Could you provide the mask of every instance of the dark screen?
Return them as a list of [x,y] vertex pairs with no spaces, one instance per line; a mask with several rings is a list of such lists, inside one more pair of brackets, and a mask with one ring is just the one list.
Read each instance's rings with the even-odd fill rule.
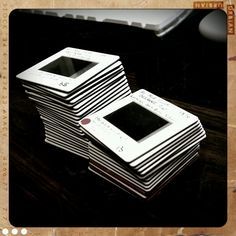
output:
[[52,73],[69,77],[74,78],[75,78],[95,65],[97,64],[89,61],[80,60],[72,58],[62,56],[54,61],[39,69],[41,70]]
[[111,123],[124,132],[132,138],[137,141],[139,141],[153,132],[159,129],[168,123],[168,122],[160,117],[141,106],[134,102],[132,102],[127,105],[104,117],[105,119]]

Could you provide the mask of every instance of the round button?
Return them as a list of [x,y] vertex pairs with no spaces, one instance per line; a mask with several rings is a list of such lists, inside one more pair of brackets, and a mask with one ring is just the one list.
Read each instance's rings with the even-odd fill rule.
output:
[[12,235],[17,235],[18,232],[19,231],[15,228],[11,230]]
[[8,235],[9,231],[7,228],[3,228],[5,229],[2,229],[2,234],[4,235]]
[[24,235],[28,234],[27,233],[27,229],[26,228],[22,228],[21,230],[21,234]]
[[86,125],[90,123],[92,121],[88,118],[85,118],[81,120],[81,124],[84,125]]

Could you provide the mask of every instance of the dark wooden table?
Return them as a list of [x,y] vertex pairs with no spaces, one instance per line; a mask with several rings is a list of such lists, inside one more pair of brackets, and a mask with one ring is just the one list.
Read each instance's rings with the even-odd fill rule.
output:
[[10,175],[10,198],[9,202],[10,210],[10,220],[13,225],[40,226],[163,226],[188,225],[186,226],[221,225],[226,219],[227,192],[226,188],[227,162],[226,113],[219,111],[174,100],[170,101],[198,116],[206,130],[207,137],[202,143],[198,160],[191,165],[172,181],[155,197],[149,201],[138,199],[121,190],[91,173],[87,169],[88,162],[75,155],[45,143],[43,126],[33,103],[27,98],[19,83],[18,88],[13,91],[10,108],[10,153],[9,157]]
[[[226,51],[227,45],[213,43],[201,38],[197,30],[196,16],[189,23],[164,39],[158,39],[153,33],[138,29],[69,19],[62,19],[46,16],[34,16],[16,11],[10,17],[9,53],[10,59],[9,104],[9,219],[13,226],[126,226],[203,226],[220,226],[225,223],[227,216],[227,113],[226,100],[227,76]],[[131,86],[133,91],[139,88],[145,88],[191,112],[199,117],[207,133],[207,138],[202,142],[199,158],[165,187],[157,196],[149,201],[141,200],[130,195],[88,171],[86,161],[75,155],[45,143],[43,125],[33,104],[26,96],[20,82],[14,78],[16,74],[66,46],[116,53],[121,56]]]

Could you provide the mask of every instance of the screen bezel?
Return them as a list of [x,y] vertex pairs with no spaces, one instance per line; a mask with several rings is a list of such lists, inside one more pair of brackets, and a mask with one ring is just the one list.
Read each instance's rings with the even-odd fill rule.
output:
[[[100,53],[92,51],[85,50],[72,48],[68,47],[40,62],[26,70],[18,74],[16,77],[25,81],[33,83],[43,87],[63,92],[67,93],[73,90],[77,87],[84,83],[88,80],[95,77],[104,70],[119,60],[119,56],[108,54]],[[93,63],[97,64],[78,76],[81,78],[72,78],[40,70],[43,67],[63,56],[68,57],[76,59],[83,60]]]

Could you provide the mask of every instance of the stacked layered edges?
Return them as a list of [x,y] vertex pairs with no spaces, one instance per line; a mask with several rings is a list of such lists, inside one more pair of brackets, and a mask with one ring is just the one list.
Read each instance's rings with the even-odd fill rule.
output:
[[192,114],[144,90],[140,90],[119,101],[114,102],[100,111],[90,115],[80,121],[82,129],[87,135],[91,141],[89,144],[89,169],[93,172],[125,190],[143,198],[149,198],[159,191],[169,181],[197,158],[200,145],[200,141],[206,137],[205,132],[198,118]]
[[89,160],[89,170],[127,191],[143,198],[150,198],[175,176],[189,165],[197,158],[200,145],[200,141],[204,139],[206,135],[198,117],[143,89],[132,94],[119,56],[72,48],[66,48],[17,75],[21,81],[29,98],[34,101],[44,125],[46,142]]
[[66,48],[32,67],[17,75],[18,78],[22,80],[22,83],[29,98],[34,101],[37,109],[43,122],[45,130],[45,141],[60,148],[64,149],[87,159],[89,158],[88,151],[88,141],[81,129],[79,122],[82,118],[103,108],[114,101],[118,100],[127,96],[131,93],[122,64],[118,56],[73,48]]

